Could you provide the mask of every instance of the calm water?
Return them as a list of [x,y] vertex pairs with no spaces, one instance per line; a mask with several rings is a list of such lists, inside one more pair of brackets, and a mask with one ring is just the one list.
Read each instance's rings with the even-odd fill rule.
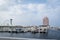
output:
[[0,33],[0,37],[12,37],[25,38],[30,38],[43,39],[60,39],[60,31],[49,30],[48,33],[34,33],[36,34],[30,33],[16,33],[18,34],[14,33]]

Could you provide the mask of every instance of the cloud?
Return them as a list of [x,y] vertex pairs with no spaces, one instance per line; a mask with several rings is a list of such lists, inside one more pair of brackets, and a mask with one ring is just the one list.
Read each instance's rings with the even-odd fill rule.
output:
[[[6,16],[2,16],[3,18],[6,17],[7,19],[13,18],[14,19],[14,23],[16,23],[16,24],[26,25],[26,24],[31,24],[31,25],[34,25],[34,23],[32,23],[42,19],[41,18],[39,18],[38,13],[35,14],[35,10],[37,12],[38,9],[39,9],[38,7],[41,7],[41,9],[45,6],[42,6],[43,4],[27,4],[28,5],[24,4],[24,5],[20,5],[19,3],[18,5],[15,5],[8,8],[8,11],[5,11],[3,14]],[[5,15],[5,14],[7,14],[7,15]],[[38,5],[41,5],[41,6]],[[32,6],[30,7],[30,6]],[[31,7],[33,7],[31,8]],[[40,17],[42,17],[40,16]],[[37,6],[38,6],[38,7]],[[42,6],[42,7],[41,6]],[[6,12],[6,13],[5,12]],[[5,14],[4,13],[5,13]],[[2,15],[2,14],[1,15]]]
[[0,0],[0,5],[2,5],[6,3],[6,1],[4,0]]
[[[59,19],[59,15],[60,11],[59,12],[60,8],[60,7],[59,3],[60,5],[59,0],[57,1],[58,0],[53,0],[51,3],[51,0],[47,0],[47,2],[45,3],[37,3],[39,4],[35,3],[36,1],[33,3],[28,3],[27,1],[27,4],[20,4],[24,2],[21,0],[3,0],[2,2],[1,0],[0,11],[0,22],[2,20],[1,24],[3,21],[3,24],[5,20],[8,20],[12,18],[13,20],[13,24],[16,25],[38,25],[43,24],[42,21],[43,17],[48,16],[48,17],[50,21],[50,25],[51,25],[55,26],[54,25],[58,26]],[[9,21],[8,22],[9,24]],[[60,23],[59,22],[59,24],[60,24]]]

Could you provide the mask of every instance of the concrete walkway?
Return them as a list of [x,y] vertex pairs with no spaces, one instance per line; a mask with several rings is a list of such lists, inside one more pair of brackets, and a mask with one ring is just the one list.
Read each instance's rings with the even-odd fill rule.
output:
[[0,40],[57,40],[55,39],[38,39],[26,38],[22,38],[10,37],[0,37]]

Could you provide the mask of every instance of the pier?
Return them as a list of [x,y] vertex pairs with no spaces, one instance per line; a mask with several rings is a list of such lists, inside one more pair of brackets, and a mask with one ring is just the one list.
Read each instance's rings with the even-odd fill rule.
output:
[[48,29],[55,30],[60,30],[60,28],[56,27],[52,27],[44,25],[39,25],[41,26],[24,26],[26,27],[22,26],[0,26],[0,32],[8,32],[12,33],[10,32],[17,33],[24,33],[28,32],[37,33],[44,32],[48,32]]
[[49,26],[43,25],[39,25],[41,26],[24,26],[26,27],[22,26],[0,26],[0,32],[7,32],[12,33],[10,32],[17,33],[23,33],[27,32],[38,33],[43,32],[47,32]]

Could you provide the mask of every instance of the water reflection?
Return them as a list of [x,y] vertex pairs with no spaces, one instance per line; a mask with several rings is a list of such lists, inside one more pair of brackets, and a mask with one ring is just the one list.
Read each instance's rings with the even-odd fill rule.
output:
[[40,33],[40,38],[47,38],[48,34],[49,33]]
[[53,30],[49,31],[48,33],[30,33],[32,32],[24,33],[16,33],[18,34],[14,33],[0,33],[0,37],[13,37],[26,38],[31,38],[44,39],[48,39],[46,38],[51,39],[58,39],[56,38],[60,39],[60,31],[51,31]]
[[14,33],[12,33],[11,32],[10,37],[18,37],[29,38],[40,38],[38,39],[42,38],[46,38],[48,35],[48,33],[16,33],[18,34]]

